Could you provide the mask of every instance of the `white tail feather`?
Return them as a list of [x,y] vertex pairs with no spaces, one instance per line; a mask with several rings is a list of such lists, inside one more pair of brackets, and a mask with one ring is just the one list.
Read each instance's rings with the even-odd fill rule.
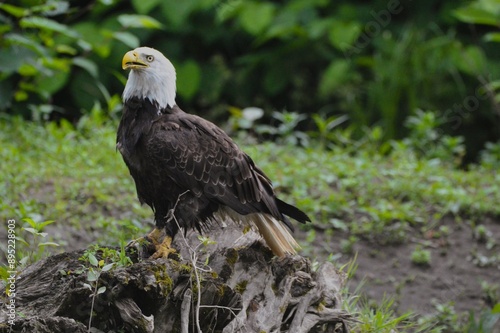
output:
[[259,231],[274,254],[281,257],[285,256],[287,254],[297,254],[296,250],[301,248],[284,224],[270,215],[257,213],[258,214],[252,214],[254,224],[256,225]]
[[275,255],[282,257],[288,254],[297,254],[296,250],[300,249],[300,246],[291,234],[288,228],[281,222],[272,216],[264,213],[256,213],[245,215],[238,214],[238,213],[228,207],[223,207],[217,212],[216,219],[222,221],[229,219],[237,223],[243,223],[257,228],[259,232],[263,237],[269,247]]

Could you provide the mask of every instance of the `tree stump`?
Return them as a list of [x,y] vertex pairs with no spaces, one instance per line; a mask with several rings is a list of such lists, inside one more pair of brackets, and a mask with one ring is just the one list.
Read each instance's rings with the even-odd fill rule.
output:
[[[258,236],[252,231],[242,235],[239,228],[226,228],[214,228],[208,235],[217,242],[209,245],[202,245],[194,233],[186,237],[178,235],[173,247],[181,249],[179,254],[154,260],[141,258],[141,255],[130,253],[133,264],[102,271],[96,283],[98,288],[105,287],[105,291],[92,298],[93,291],[84,284],[89,284],[88,270],[89,262],[79,260],[84,254],[84,250],[54,255],[25,268],[17,277],[15,300],[17,316],[13,325],[7,324],[9,318],[5,312],[0,313],[0,332],[24,332],[28,333],[57,332],[65,333],[104,332],[162,333],[169,332],[221,332],[225,333],[236,332],[347,332],[350,315],[341,309],[341,291],[344,279],[331,263],[325,262],[312,272],[310,260],[298,255],[281,258],[273,257],[269,249],[258,240]],[[4,287],[2,301],[3,310],[8,299]],[[95,255],[98,260],[103,259],[102,247]],[[91,317],[91,329],[87,328]]]

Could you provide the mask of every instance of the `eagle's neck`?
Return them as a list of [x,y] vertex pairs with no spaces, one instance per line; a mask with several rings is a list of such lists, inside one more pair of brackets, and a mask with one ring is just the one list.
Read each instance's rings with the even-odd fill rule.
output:
[[133,69],[129,75],[123,94],[123,98],[124,102],[136,98],[143,100],[148,100],[157,105],[159,113],[163,110],[171,108],[175,105],[176,90],[175,77],[175,73],[168,75],[169,73],[154,74],[152,73],[142,73]]

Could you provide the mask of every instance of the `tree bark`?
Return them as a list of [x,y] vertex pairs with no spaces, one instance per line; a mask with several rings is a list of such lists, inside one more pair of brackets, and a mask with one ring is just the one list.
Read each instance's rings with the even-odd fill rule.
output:
[[[95,296],[92,314],[92,291],[83,284],[90,284],[87,273],[90,265],[88,261],[79,260],[84,254],[84,250],[54,255],[25,268],[16,279],[16,314],[15,325],[9,325],[6,313],[0,312],[0,332],[24,332],[28,333],[57,332],[65,333],[104,332],[132,332],[136,333],[193,332],[201,333],[218,332],[228,333],[235,332],[347,332],[351,316],[341,308],[341,291],[345,278],[328,262],[321,264],[317,270],[313,271],[309,260],[299,255],[276,259],[252,231],[242,236],[240,231],[216,228],[208,235],[218,241],[212,245],[201,245],[194,233],[189,237],[177,236],[173,246],[181,250],[179,254],[154,260],[139,258],[149,256],[148,252],[131,255],[133,263],[126,267],[116,267],[100,274],[96,287],[107,287],[104,292]],[[4,289],[2,293],[2,310],[8,299]],[[98,260],[104,259],[102,248],[95,253]],[[92,315],[91,329],[87,326]]]

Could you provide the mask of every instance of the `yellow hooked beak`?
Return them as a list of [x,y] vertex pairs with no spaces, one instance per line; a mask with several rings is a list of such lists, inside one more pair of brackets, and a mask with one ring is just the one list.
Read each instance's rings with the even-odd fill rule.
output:
[[139,69],[148,67],[149,65],[141,60],[139,57],[139,54],[135,51],[128,51],[124,56],[122,60],[122,69]]

